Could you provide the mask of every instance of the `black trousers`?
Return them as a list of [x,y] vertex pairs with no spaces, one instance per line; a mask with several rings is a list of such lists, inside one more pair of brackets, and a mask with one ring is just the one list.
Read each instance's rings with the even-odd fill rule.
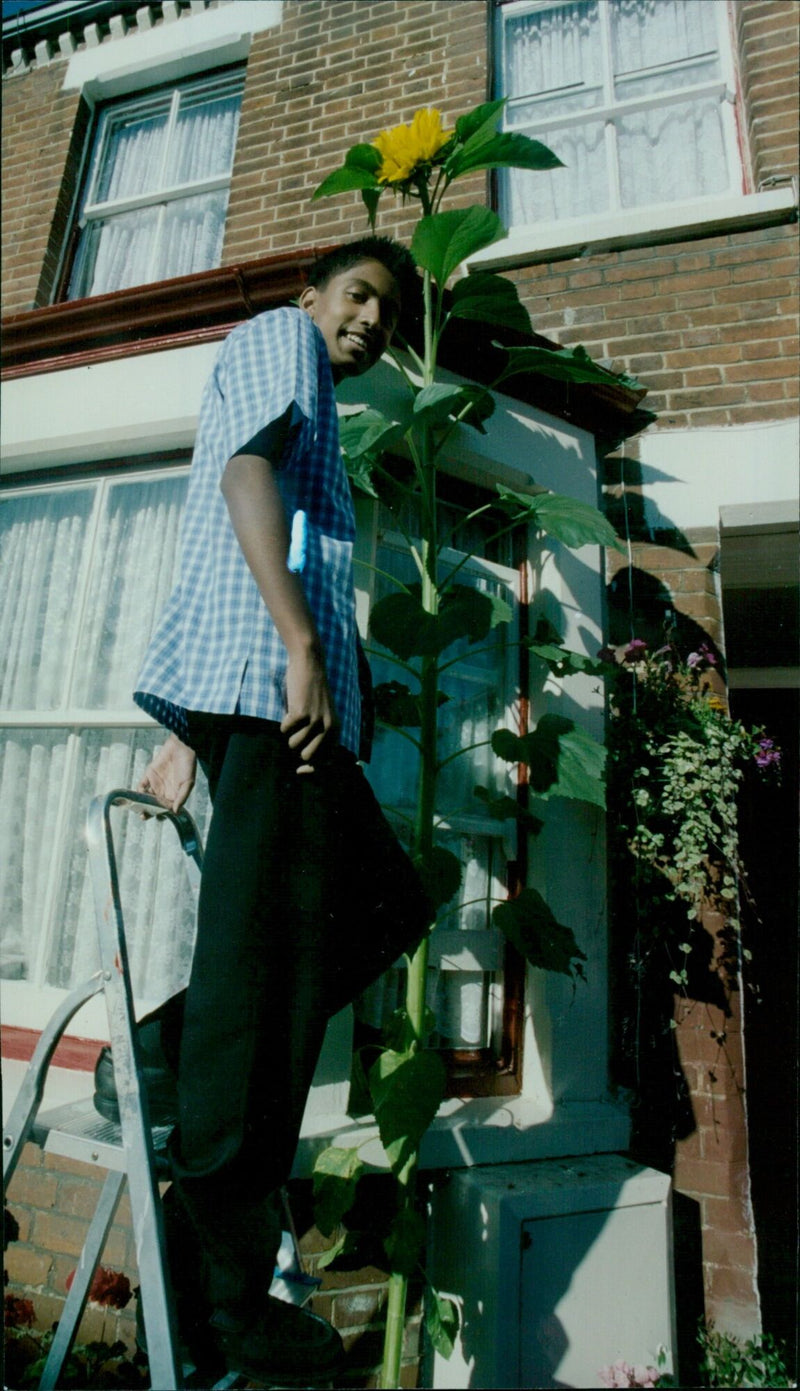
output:
[[315,773],[297,775],[297,759],[276,724],[242,717],[190,715],[190,735],[208,779],[213,806],[200,893],[197,936],[189,987],[172,1009],[172,1050],[178,1065],[179,1121],[171,1145],[176,1194],[189,1216],[198,1239],[208,1303],[232,1312],[257,1311],[270,1285],[281,1228],[274,1195],[290,1174],[305,1106],[328,1019],[419,942],[433,915],[414,869],[384,817],[355,758],[337,746],[315,765]]

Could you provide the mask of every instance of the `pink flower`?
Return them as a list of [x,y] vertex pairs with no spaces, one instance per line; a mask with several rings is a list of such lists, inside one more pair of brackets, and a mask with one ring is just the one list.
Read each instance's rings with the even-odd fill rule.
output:
[[648,649],[648,643],[642,639],[634,638],[625,649],[623,656],[623,661],[628,662],[637,662],[643,659]]
[[658,1372],[654,1367],[637,1365],[633,1367],[621,1358],[613,1364],[600,1370],[597,1375],[602,1384],[610,1388],[621,1388],[640,1387],[649,1388],[658,1386],[660,1377]]
[[781,754],[780,749],[776,748],[773,740],[763,736],[758,742],[758,749],[754,756],[756,764],[760,768],[766,768],[772,765],[779,765],[781,761]]

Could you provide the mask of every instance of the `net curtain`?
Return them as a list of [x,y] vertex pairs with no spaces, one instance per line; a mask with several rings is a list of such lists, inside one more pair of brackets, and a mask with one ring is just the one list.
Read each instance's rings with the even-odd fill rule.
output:
[[69,290],[70,298],[85,297],[212,268],[220,259],[228,197],[228,189],[193,193],[159,202],[159,193],[231,173],[241,100],[239,94],[202,100],[195,94],[194,99],[181,99],[175,119],[171,121],[168,100],[158,108],[116,119],[111,115],[99,135],[94,200],[97,205],[153,195],[149,205],[89,219],[81,236]]
[[[554,149],[566,166],[550,173],[521,173],[510,176],[508,218],[512,225],[574,217],[607,210],[613,203],[603,120],[591,120],[591,109],[607,101],[602,57],[601,4],[610,23],[613,101],[629,101],[719,77],[716,0],[591,0],[510,17],[506,24],[505,93],[512,97],[540,98],[513,108],[509,119]],[[730,181],[718,98],[692,98],[688,91],[686,99],[644,110],[621,113],[614,120],[621,206],[628,207],[724,192]],[[537,131],[536,121],[573,112],[584,112],[586,119],[566,127]],[[686,67],[663,71],[649,71],[680,60],[691,60]]]

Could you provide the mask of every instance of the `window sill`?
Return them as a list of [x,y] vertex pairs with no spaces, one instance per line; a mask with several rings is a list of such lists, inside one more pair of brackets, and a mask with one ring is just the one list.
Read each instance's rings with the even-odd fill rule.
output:
[[505,238],[490,245],[468,260],[468,270],[502,270],[537,262],[558,260],[610,251],[698,238],[722,232],[741,231],[795,221],[797,217],[797,191],[793,185],[752,194],[707,198],[593,216],[589,229],[586,218],[567,219],[557,224],[512,228]]
[[[503,1098],[452,1099],[445,1101],[421,1144],[421,1168],[429,1170],[507,1162],[524,1162],[567,1155],[625,1150],[629,1140],[629,1117],[626,1108],[610,1101],[562,1102],[554,1107],[525,1098]],[[347,1116],[319,1115],[308,1118],[300,1140],[294,1168],[294,1177],[308,1177],[317,1154],[328,1145],[359,1148],[361,1159],[374,1170],[387,1170],[388,1162],[372,1118],[353,1119]]]

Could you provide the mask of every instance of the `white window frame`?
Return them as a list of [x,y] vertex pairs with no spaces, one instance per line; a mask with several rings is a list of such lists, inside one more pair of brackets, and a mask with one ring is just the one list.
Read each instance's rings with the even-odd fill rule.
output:
[[[98,199],[96,194],[113,134],[121,116],[134,116],[162,103],[169,85],[144,92],[138,96],[119,99],[103,107],[99,112],[87,145],[89,172],[74,224],[80,235],[70,259],[69,276],[71,281],[80,252],[80,241],[90,230],[93,224],[105,218],[145,208],[159,208],[159,213],[153,236],[147,272],[142,284],[152,283],[152,268],[161,246],[167,204],[185,198],[230,189],[235,155],[235,142],[230,168],[224,173],[170,185],[163,182],[182,99],[187,94],[198,90],[211,99],[217,94],[243,97],[245,76],[244,69],[239,68],[178,80],[171,87],[160,175],[154,188],[144,193],[107,200]],[[71,298],[69,283],[62,290]],[[73,231],[72,224],[67,235],[69,242]]]
[[[91,730],[152,729],[158,743],[158,725],[131,700],[125,708],[101,707],[78,708],[65,702],[51,709],[24,708],[0,709],[0,731],[12,729],[68,730],[64,771],[54,829],[53,857],[36,957],[30,978],[23,980],[3,979],[3,1025],[41,1030],[70,991],[44,983],[44,972],[55,931],[55,913],[59,879],[70,845],[67,819],[82,735]],[[58,478],[42,483],[31,482],[2,488],[3,499],[39,494],[83,490],[93,491],[94,497],[84,545],[79,583],[72,608],[78,609],[74,632],[79,635],[86,611],[89,584],[100,521],[110,487],[147,478],[151,482],[188,475],[189,461],[167,468],[156,465],[132,466],[123,472],[112,470],[89,477]],[[95,997],[82,1008],[80,1016],[80,1036],[101,1039],[107,1038],[107,1010],[103,997]],[[77,643],[70,656],[62,690],[64,698],[71,691],[78,655]]]
[[[518,224],[508,228],[507,235],[469,260],[469,269],[511,268],[537,259],[546,260],[674,240],[699,234],[780,223],[788,220],[797,206],[797,189],[788,182],[785,187],[752,191],[746,136],[738,111],[741,100],[734,49],[733,18],[728,0],[714,0],[721,74],[715,81],[653,94],[649,97],[618,103],[611,102],[543,120],[530,132],[547,144],[549,132],[585,122],[588,117],[606,121],[606,161],[611,163],[610,208],[596,214],[533,224]],[[619,203],[615,113],[655,107],[693,95],[719,94],[730,182],[728,191],[661,203],[622,208]],[[505,73],[505,30],[507,17],[552,8],[570,0],[515,0],[498,6],[495,13],[495,48],[499,84]],[[604,32],[610,31],[610,15],[602,2],[599,11]],[[606,85],[611,81],[610,55],[606,56]],[[511,102],[528,102],[530,97],[518,97]]]

